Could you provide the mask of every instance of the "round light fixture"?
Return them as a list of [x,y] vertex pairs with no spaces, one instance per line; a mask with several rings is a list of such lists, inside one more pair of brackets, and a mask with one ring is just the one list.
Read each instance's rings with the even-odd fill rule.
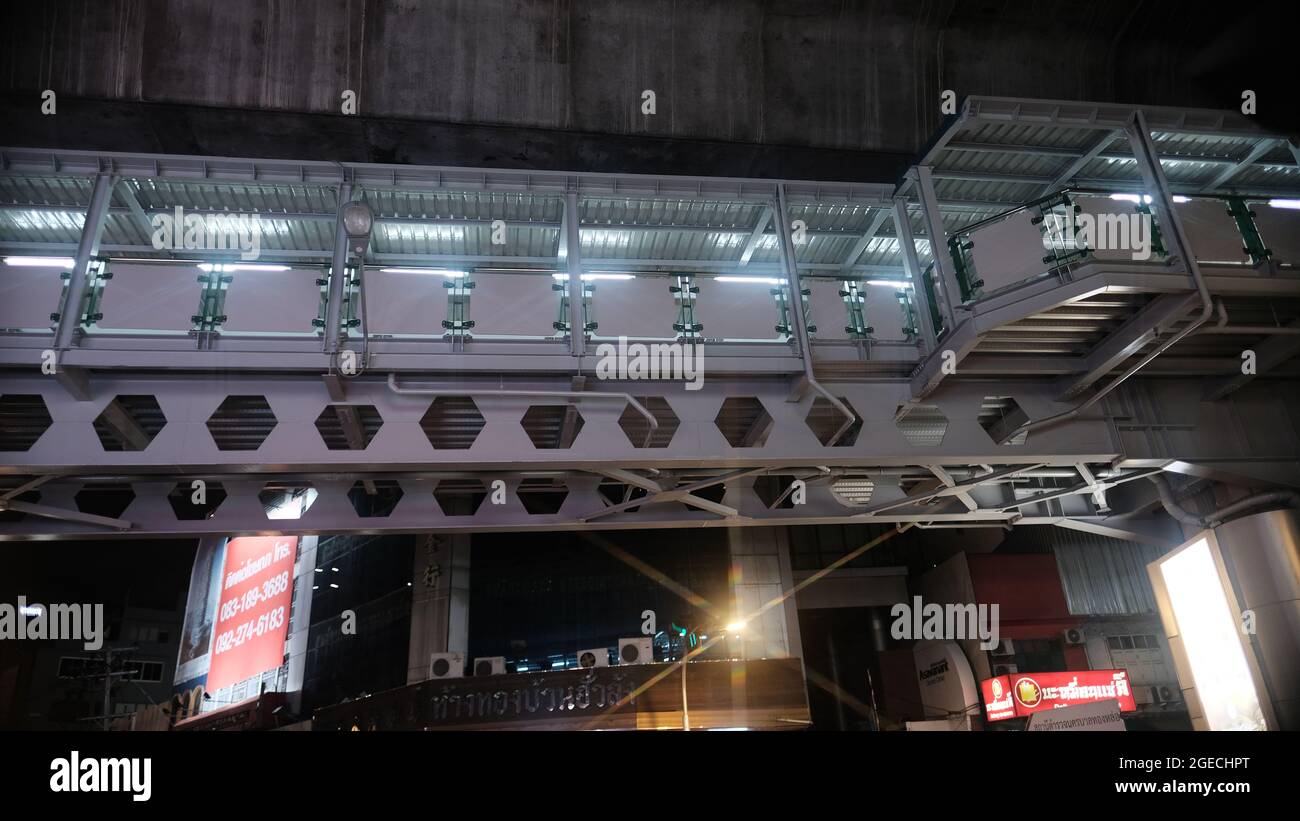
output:
[[344,230],[348,236],[353,237],[368,236],[373,228],[373,213],[371,209],[365,202],[350,202],[343,206],[342,215]]

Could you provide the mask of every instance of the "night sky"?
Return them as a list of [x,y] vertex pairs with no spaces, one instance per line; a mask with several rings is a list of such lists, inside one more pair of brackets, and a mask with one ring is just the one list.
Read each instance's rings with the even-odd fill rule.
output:
[[109,610],[128,601],[132,606],[165,609],[177,608],[188,587],[190,570],[197,545],[197,540],[119,539],[115,540],[0,542],[0,601],[15,603],[20,594],[33,603],[104,603]]

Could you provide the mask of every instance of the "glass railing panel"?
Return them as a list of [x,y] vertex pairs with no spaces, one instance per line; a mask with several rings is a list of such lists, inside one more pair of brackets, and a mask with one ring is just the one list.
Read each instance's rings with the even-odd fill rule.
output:
[[26,331],[37,332],[48,332],[52,327],[51,313],[59,311],[63,285],[62,275],[67,268],[24,264],[11,257],[9,261],[0,261],[0,330],[8,332]]

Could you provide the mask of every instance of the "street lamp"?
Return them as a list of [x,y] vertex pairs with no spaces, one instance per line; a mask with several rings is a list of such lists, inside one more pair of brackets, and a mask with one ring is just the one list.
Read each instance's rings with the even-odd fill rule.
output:
[[342,207],[341,214],[343,229],[348,239],[349,251],[359,256],[363,256],[369,243],[374,222],[372,209],[364,202],[360,201],[351,201]]
[[[709,633],[716,633],[714,639],[710,641],[707,634],[703,636],[705,643],[699,645],[696,650],[684,652],[681,661],[681,687],[683,722],[683,731],[690,731],[686,675],[687,669],[686,665],[691,655],[702,653],[708,646],[724,636],[729,634],[733,635],[738,634],[742,631],[745,625],[745,620],[736,620],[720,628],[708,628]],[[688,634],[686,630],[679,628],[679,632],[683,637]],[[689,630],[690,634],[696,634],[698,629]]]

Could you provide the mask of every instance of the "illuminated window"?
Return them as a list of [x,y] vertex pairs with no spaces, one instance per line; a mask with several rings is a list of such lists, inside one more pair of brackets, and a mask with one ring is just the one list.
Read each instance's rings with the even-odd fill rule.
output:
[[1238,618],[1229,599],[1208,539],[1203,536],[1163,559],[1158,564],[1207,724],[1213,730],[1263,730],[1267,728],[1239,631]]

